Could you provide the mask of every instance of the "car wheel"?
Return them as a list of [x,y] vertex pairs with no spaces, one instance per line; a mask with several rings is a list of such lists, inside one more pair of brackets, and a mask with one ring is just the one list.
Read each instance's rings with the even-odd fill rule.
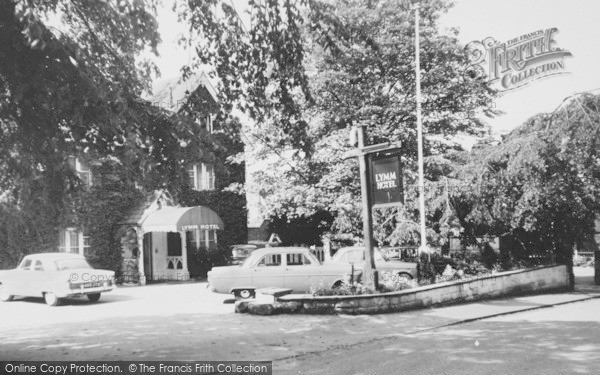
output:
[[412,280],[413,278],[410,274],[402,272],[398,274],[398,277],[402,277],[407,279],[408,280]]
[[342,288],[344,286],[344,282],[340,280],[339,280],[335,282],[332,287],[332,290],[336,290]]
[[4,302],[8,302],[13,300],[14,296],[9,294],[6,290],[6,288],[4,287],[0,287],[0,301]]
[[51,292],[48,292],[44,294],[44,296],[45,302],[50,306],[57,306],[60,304],[60,300],[55,294]]
[[241,290],[236,290],[234,293],[235,296],[241,298],[241,299],[245,299],[254,298],[255,296],[255,291],[251,289],[239,289]]
[[95,293],[91,294],[88,294],[87,297],[90,302],[96,302],[100,299],[101,295],[101,293]]

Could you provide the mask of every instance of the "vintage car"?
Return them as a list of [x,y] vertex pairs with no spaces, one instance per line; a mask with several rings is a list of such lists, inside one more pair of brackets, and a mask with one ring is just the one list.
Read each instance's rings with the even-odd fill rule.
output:
[[85,296],[92,302],[98,301],[102,293],[113,290],[115,286],[114,271],[93,269],[82,255],[68,253],[39,253],[25,256],[18,267],[12,270],[0,271],[0,300],[6,302],[12,300],[14,296],[35,297],[43,297],[48,305],[53,306],[59,305],[62,298]]
[[334,288],[340,286],[350,277],[351,267],[347,264],[321,264],[317,258],[306,248],[298,247],[273,247],[256,250],[238,266],[213,267],[208,273],[208,280],[210,288],[214,291],[220,293],[233,293],[240,298],[248,298],[254,295],[256,289],[273,287],[291,289],[295,292],[308,292],[319,287]]
[[[378,249],[374,249],[374,255],[376,270],[383,271],[409,279],[417,279],[417,263],[391,260],[381,253]],[[353,264],[355,268],[363,270],[365,262],[365,248],[361,246],[353,246],[341,248],[332,256],[330,263]]]
[[256,245],[246,244],[237,244],[231,246],[231,252],[230,265],[238,265],[244,261],[250,254],[258,248]]
[[393,246],[395,247],[388,246],[379,248],[380,252],[389,260],[393,261],[400,260],[410,262],[415,262],[418,258],[418,246]]

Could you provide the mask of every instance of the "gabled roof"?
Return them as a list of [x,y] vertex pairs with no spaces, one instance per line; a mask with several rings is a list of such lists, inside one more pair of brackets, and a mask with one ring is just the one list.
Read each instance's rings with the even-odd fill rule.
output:
[[185,81],[180,77],[174,77],[157,81],[154,86],[153,90],[154,94],[150,99],[153,104],[170,111],[177,112],[181,110],[191,95],[196,94],[198,95],[211,106],[216,106],[218,102],[216,90],[209,80],[205,73],[190,76]]
[[172,204],[172,198],[163,190],[159,190],[154,192],[148,197],[137,202],[134,206],[130,208],[122,220],[117,224],[122,225],[140,225],[141,223],[151,212],[156,210],[159,206]]

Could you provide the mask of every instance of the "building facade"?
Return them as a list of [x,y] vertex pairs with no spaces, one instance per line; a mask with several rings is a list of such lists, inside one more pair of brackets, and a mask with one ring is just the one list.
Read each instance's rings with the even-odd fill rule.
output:
[[[140,187],[139,199],[123,208],[118,221],[113,223],[121,246],[119,255],[122,260],[122,267],[115,271],[122,276],[122,282],[144,284],[156,281],[187,280],[191,277],[202,277],[207,267],[226,261],[228,245],[247,240],[246,223],[245,196],[226,190],[233,183],[243,183],[243,165],[229,165],[226,161],[228,156],[237,152],[240,144],[231,133],[222,132],[215,120],[220,110],[217,101],[216,92],[204,74],[184,82],[174,79],[159,82],[151,102],[169,111],[180,113],[192,118],[205,136],[197,141],[219,145],[212,148],[220,151],[205,155],[189,155],[189,160],[185,160],[187,187],[174,192],[170,191],[168,180],[164,189],[153,191],[145,191]],[[83,254],[87,257],[95,256],[93,240],[85,227],[68,226],[59,228],[59,242],[58,251]],[[96,179],[91,166],[96,161],[74,156],[69,158],[69,163],[85,188],[93,186]]]

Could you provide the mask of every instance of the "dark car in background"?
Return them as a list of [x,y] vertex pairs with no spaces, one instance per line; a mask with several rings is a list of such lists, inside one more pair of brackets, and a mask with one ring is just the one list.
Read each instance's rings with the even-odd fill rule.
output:
[[384,256],[390,260],[398,261],[413,262],[417,262],[418,254],[418,246],[384,246],[379,249]]
[[259,248],[257,245],[247,244],[237,244],[231,246],[231,256],[229,261],[230,265],[238,265],[246,259],[251,253]]
[[[378,249],[374,249],[374,259],[377,270],[384,271],[409,279],[417,279],[417,263],[411,262],[407,262],[400,260],[393,260],[389,259]],[[355,269],[362,270],[365,264],[365,248],[362,246],[351,246],[339,249],[329,262],[334,263],[353,264]]]

